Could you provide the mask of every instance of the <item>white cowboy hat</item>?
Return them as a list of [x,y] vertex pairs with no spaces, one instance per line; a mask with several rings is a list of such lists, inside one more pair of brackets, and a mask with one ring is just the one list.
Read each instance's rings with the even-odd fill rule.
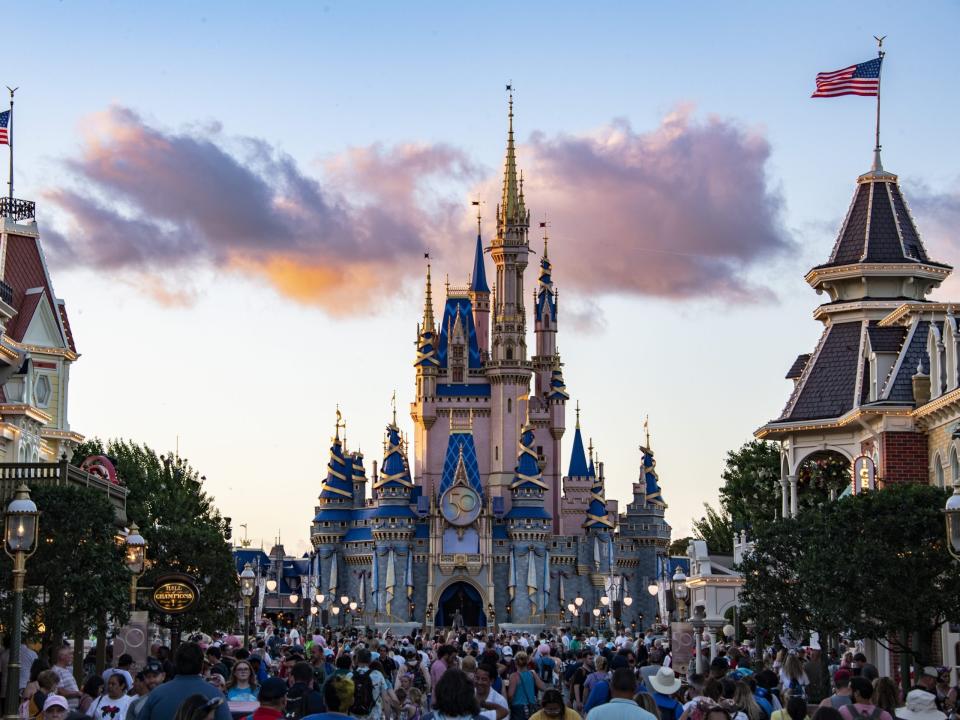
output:
[[944,713],[938,710],[936,706],[936,697],[931,693],[921,690],[912,690],[907,694],[905,707],[896,709],[896,717],[905,720],[942,720],[946,717]]
[[661,667],[649,680],[651,686],[656,691],[666,695],[672,695],[680,689],[682,683],[680,679],[676,677],[673,669],[666,667]]

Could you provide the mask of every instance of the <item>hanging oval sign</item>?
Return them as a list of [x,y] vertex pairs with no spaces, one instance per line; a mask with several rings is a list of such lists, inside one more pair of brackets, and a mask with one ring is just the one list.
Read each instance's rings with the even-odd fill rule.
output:
[[176,573],[159,576],[151,594],[151,601],[158,610],[170,614],[181,614],[187,612],[193,608],[199,598],[199,591],[193,578],[187,575]]

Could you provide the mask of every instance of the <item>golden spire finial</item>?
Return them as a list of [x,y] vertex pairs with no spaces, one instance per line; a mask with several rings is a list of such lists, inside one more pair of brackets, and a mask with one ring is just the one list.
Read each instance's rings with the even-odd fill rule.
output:
[[339,403],[337,403],[336,406],[335,436],[335,440],[339,442],[339,431],[341,426],[342,416],[341,412],[339,408]]
[[651,448],[650,440],[649,423],[649,416],[648,413],[645,417],[644,424],[643,424],[645,435],[645,445],[648,450]]
[[543,257],[544,259],[548,259],[548,225],[547,216],[545,212],[544,216],[544,220],[540,223],[540,227],[543,231],[543,240],[544,244]]
[[580,427],[580,411],[579,400],[577,400],[576,403],[576,428],[579,429]]
[[392,425],[396,428],[396,390],[394,389],[391,400],[392,412]]
[[482,220],[481,211],[481,200],[475,200],[470,203],[477,208],[477,216],[476,214],[478,232],[478,236],[482,235],[481,228],[481,218]]
[[431,268],[429,251],[423,255],[427,259],[426,282],[424,307],[423,328],[423,332],[433,332],[434,327],[434,323],[432,299]]

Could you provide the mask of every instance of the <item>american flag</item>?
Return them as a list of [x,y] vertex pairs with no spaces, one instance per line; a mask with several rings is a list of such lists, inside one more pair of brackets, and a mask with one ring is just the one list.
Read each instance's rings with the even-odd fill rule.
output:
[[0,113],[0,144],[9,144],[8,128],[11,111],[7,110]]
[[836,71],[819,73],[816,78],[816,90],[811,97],[833,97],[845,95],[875,96],[879,94],[880,75],[882,58],[878,57],[871,60]]

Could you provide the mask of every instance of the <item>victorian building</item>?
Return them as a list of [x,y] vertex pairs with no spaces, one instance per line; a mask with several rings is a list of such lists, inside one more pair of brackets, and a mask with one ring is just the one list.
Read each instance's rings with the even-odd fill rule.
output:
[[[960,366],[957,312],[960,302],[935,301],[927,297],[951,274],[952,266],[929,257],[895,174],[884,169],[877,151],[872,169],[858,178],[850,207],[828,261],[809,270],[805,280],[828,300],[816,308],[813,317],[825,326],[816,347],[795,359],[786,376],[794,385],[782,414],[756,431],[756,437],[780,442],[781,460],[782,515],[796,514],[809,464],[826,460],[845,466],[850,474],[846,492],[855,493],[899,482],[944,484],[960,482]],[[941,636],[942,664],[957,664],[956,643],[960,636],[945,632]]]
[[[625,621],[653,620],[656,605],[645,589],[656,573],[657,555],[665,555],[670,533],[652,451],[644,446],[632,500],[623,513],[605,495],[605,469],[582,433],[577,410],[569,451],[563,452],[569,398],[557,345],[561,316],[545,232],[533,291],[525,290],[526,270],[536,253],[530,242],[530,214],[516,157],[511,96],[501,202],[497,207],[496,234],[485,248],[481,230],[468,248],[474,264],[468,285],[447,285],[436,316],[430,265],[427,269],[423,311],[417,327],[414,367],[415,399],[410,408],[414,431],[409,440],[401,432],[395,417],[386,424],[382,461],[368,475],[366,457],[347,448],[337,426],[310,533],[315,550],[309,582],[323,599],[324,611],[344,596],[355,602],[367,621],[386,623],[413,622],[449,626],[460,620],[472,628],[497,623],[533,627],[571,619],[568,606],[574,604],[579,623],[594,621],[593,609],[599,608]],[[485,253],[493,259],[492,287],[488,280]]]

